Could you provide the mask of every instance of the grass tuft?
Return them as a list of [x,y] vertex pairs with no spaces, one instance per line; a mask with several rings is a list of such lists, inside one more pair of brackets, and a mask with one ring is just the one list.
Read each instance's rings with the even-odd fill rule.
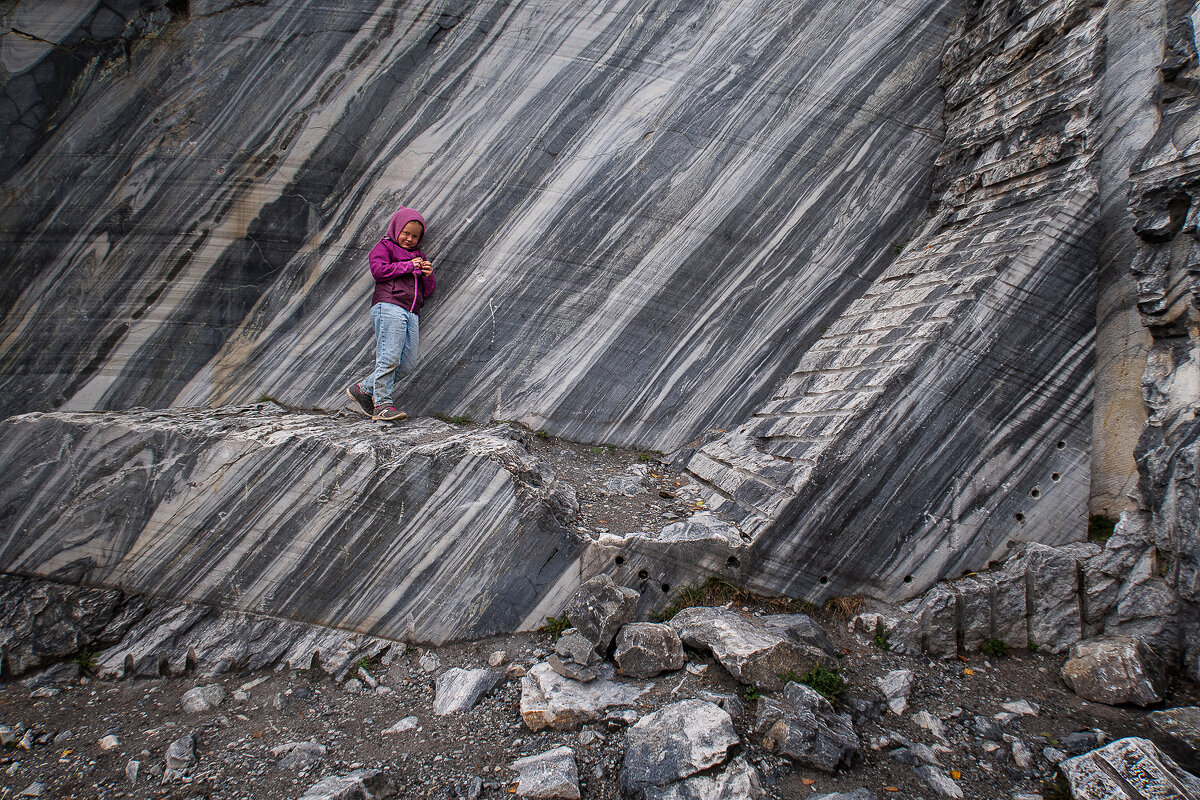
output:
[[1007,656],[1010,651],[1010,647],[1004,641],[994,638],[989,638],[981,647],[981,651],[986,655],[997,658],[1001,658]]
[[544,631],[549,633],[554,641],[557,641],[564,631],[572,627],[569,619],[565,613],[559,617],[548,616],[544,625],[539,628],[540,631]]
[[842,597],[835,597],[831,598],[825,602],[824,609],[832,615],[844,621],[852,618],[862,611],[864,602],[862,597],[857,595]]
[[796,682],[809,686],[835,705],[839,704],[847,686],[842,674],[842,668],[838,667],[831,670],[820,664],[801,675],[796,675],[794,671],[788,671],[779,675],[780,680],[784,682]]
[[98,659],[97,654],[88,650],[83,650],[71,661],[76,664],[82,674],[90,676],[95,675],[98,668]]
[[1058,772],[1052,780],[1046,780],[1041,784],[1040,793],[1044,800],[1072,800],[1073,795],[1070,790],[1070,786],[1062,774]]
[[876,647],[884,651],[890,651],[890,642],[889,640],[890,632],[882,622],[878,622],[872,638],[872,644]]

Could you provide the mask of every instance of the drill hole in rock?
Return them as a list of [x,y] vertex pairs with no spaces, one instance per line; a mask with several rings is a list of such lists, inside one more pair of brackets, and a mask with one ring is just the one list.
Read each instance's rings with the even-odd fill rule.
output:
[[1040,488],[1034,488],[1031,490],[1030,495],[1033,498],[1040,498],[1041,494]]
[[1056,472],[1051,474],[1051,479],[1052,481],[1057,482],[1061,480],[1061,474]]
[[644,569],[639,571],[638,576],[639,579],[644,580],[648,578],[648,571]]
[[1024,523],[1025,519],[1025,515],[1021,512],[1014,513],[1014,519],[1019,523]]
[[615,564],[619,566],[623,565],[625,562],[624,556],[616,556],[614,560]]

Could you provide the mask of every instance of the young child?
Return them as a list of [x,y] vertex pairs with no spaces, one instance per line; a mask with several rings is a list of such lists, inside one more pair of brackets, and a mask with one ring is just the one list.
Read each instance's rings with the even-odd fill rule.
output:
[[397,368],[406,373],[415,365],[419,332],[418,315],[426,298],[434,293],[436,285],[432,264],[418,248],[425,229],[424,217],[413,209],[401,208],[390,220],[386,234],[369,253],[369,265],[375,284],[370,315],[376,342],[376,359],[374,372],[368,377],[347,387],[346,391],[362,412],[373,419],[389,421],[404,419],[406,414],[397,410],[392,402]]

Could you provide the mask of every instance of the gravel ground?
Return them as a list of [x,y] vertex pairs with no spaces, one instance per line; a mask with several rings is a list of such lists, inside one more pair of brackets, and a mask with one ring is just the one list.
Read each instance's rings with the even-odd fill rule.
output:
[[[466,798],[476,777],[483,797],[510,797],[513,759],[567,744],[575,750],[583,798],[617,798],[616,778],[623,753],[623,724],[598,722],[577,731],[529,731],[519,716],[520,679],[508,678],[472,710],[439,718],[432,713],[434,675],[447,667],[485,667],[490,653],[504,649],[511,664],[531,666],[551,647],[550,634],[536,633],[446,646],[432,651],[410,647],[384,664],[367,666],[382,688],[347,689],[319,670],[228,675],[206,682],[184,677],[109,683],[80,677],[52,684],[29,680],[0,685],[0,724],[33,730],[30,749],[10,744],[0,757],[0,798],[15,797],[36,782],[44,785],[43,798],[177,797],[270,800],[299,797],[320,778],[364,767],[386,770],[405,798]],[[957,769],[965,797],[994,798],[1038,791],[1054,769],[1041,750],[1059,746],[1071,732],[1098,729],[1109,739],[1133,734],[1158,739],[1145,721],[1146,709],[1106,707],[1077,699],[1057,677],[1062,656],[1022,654],[991,660],[935,662],[891,654],[848,635],[834,617],[820,615],[844,655],[838,662],[849,686],[847,701],[875,699],[874,679],[892,669],[912,669],[917,677],[907,713],[858,722],[863,754],[855,767],[835,777],[797,767],[761,749],[761,738],[752,732],[755,702],[710,656],[689,651],[692,666],[707,666],[699,677],[685,670],[659,676],[634,711],[640,714],[704,691],[734,693],[743,698],[746,711],[735,718],[744,754],[760,767],[772,798],[801,798],[817,793],[865,786],[882,797],[937,798],[910,768],[877,748],[882,737],[900,735],[935,748],[946,772]],[[1038,715],[1015,718],[1004,727],[1033,753],[1034,764],[1026,770],[1015,765],[1009,741],[994,748],[969,730],[971,716],[1000,713],[1002,703],[1022,698],[1038,705]],[[164,754],[171,741],[194,732],[198,762],[184,783],[161,783]],[[216,709],[188,715],[180,707],[180,696],[195,685],[219,682],[229,696]],[[328,748],[323,759],[307,767],[285,767],[271,753],[272,747],[309,740]],[[913,715],[923,710],[945,721],[945,740],[918,726]],[[1177,683],[1166,706],[1196,704],[1195,686]],[[417,728],[400,733],[383,732],[404,717],[417,716]],[[432,675],[418,663],[430,651],[442,662]],[[136,784],[128,776],[131,761],[140,762]],[[100,741],[111,734],[118,742],[104,750]],[[249,698],[233,695],[243,687]]]

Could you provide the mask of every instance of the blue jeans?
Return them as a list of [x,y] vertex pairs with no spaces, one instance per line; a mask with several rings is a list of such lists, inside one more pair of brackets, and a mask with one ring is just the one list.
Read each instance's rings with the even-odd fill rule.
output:
[[376,364],[373,374],[359,383],[363,390],[373,395],[373,402],[376,407],[392,404],[397,368],[406,373],[412,370],[416,363],[419,334],[419,323],[417,315],[397,305],[381,302],[372,306],[370,316],[376,337]]

